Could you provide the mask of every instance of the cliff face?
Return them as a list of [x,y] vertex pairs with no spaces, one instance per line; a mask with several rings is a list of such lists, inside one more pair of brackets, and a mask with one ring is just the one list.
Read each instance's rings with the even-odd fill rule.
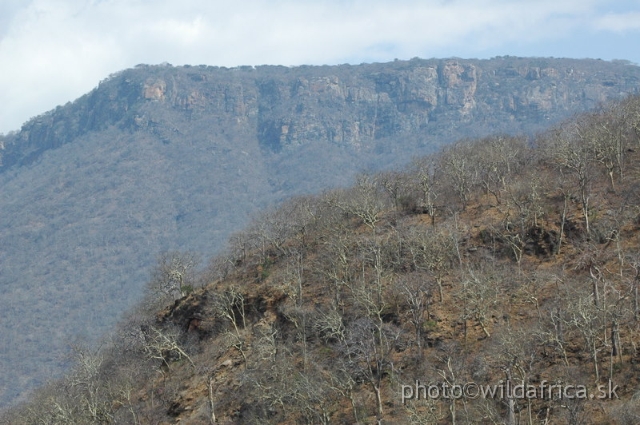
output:
[[[34,119],[23,126],[21,133],[4,139],[3,168],[31,161],[45,150],[57,147],[88,131],[96,131],[113,124],[130,131],[148,131],[159,126],[169,125],[166,114],[175,114],[174,121],[206,120],[215,135],[233,128],[248,140],[257,140],[262,147],[278,152],[319,141],[326,141],[336,145],[363,148],[381,139],[408,135],[444,142],[472,134],[496,132],[533,132],[573,113],[591,108],[607,100],[638,92],[640,88],[640,68],[622,63],[611,63],[594,60],[526,59],[505,57],[482,61],[454,59],[397,61],[393,63],[350,66],[289,68],[265,66],[228,69],[211,67],[141,67],[112,76],[93,91],[79,100]],[[473,131],[466,127],[472,122]]]
[[0,137],[0,324],[0,340],[12,342],[0,348],[0,406],[20,397],[25,391],[62,371],[64,354],[72,337],[101,335],[138,297],[157,254],[164,250],[194,250],[208,256],[223,247],[230,234],[244,227],[256,210],[290,196],[348,184],[358,170],[398,165],[456,139],[500,132],[530,134],[568,116],[640,90],[640,68],[626,64],[587,60],[497,58],[492,60],[415,60],[376,64],[289,68],[280,66],[225,68],[201,66],[140,66],[109,77],[86,96],[28,121],[19,132]]

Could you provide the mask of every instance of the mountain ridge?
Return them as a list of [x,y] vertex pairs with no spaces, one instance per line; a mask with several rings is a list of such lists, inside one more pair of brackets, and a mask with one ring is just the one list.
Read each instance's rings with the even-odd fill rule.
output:
[[245,226],[257,210],[292,196],[349,184],[357,171],[392,167],[408,162],[413,156],[430,153],[455,140],[497,133],[536,133],[570,115],[640,90],[640,67],[594,60],[534,59],[504,57],[491,60],[419,59],[381,64],[285,67],[275,66],[224,68],[201,66],[141,66],[114,74],[85,96],[27,122],[19,132],[1,136],[0,201],[0,320],[3,340],[9,341],[0,355],[0,398],[5,404],[61,372],[69,341],[78,335],[94,339],[115,324],[118,316],[138,299],[154,258],[162,251],[179,249],[211,254],[222,248],[229,235]]
[[[624,63],[570,59],[502,57],[488,60],[441,59],[400,61],[384,64],[285,67],[281,66],[244,66],[233,68],[202,66],[139,65],[135,68],[121,71],[104,80],[91,92],[72,103],[54,109],[25,123],[19,133],[4,136],[3,171],[15,164],[27,163],[44,150],[61,146],[86,132],[99,130],[112,123],[131,131],[158,126],[148,102],[164,103],[187,114],[192,121],[202,114],[218,116],[219,124],[242,124],[253,120],[261,146],[278,149],[284,145],[297,145],[313,139],[327,139],[335,143],[358,144],[364,139],[377,139],[428,126],[430,117],[442,121],[443,117],[476,122],[491,105],[510,117],[508,121],[532,117],[540,122],[569,111],[579,103],[591,108],[613,97],[638,92],[640,77],[639,67]],[[310,106],[313,102],[345,109],[356,104],[355,116],[371,119],[351,128],[321,121],[327,114],[318,116]],[[296,115],[295,132],[286,120]],[[379,110],[368,111],[371,102],[379,106]],[[508,80],[515,80],[524,87],[519,89]],[[493,77],[507,82],[501,86]],[[295,105],[285,104],[290,99]],[[514,130],[507,126],[502,131]]]

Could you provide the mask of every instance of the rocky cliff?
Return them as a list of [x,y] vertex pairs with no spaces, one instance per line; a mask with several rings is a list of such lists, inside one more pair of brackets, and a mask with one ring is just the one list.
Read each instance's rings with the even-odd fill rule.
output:
[[[146,131],[156,134],[185,132],[187,128],[171,127],[171,121],[179,121],[187,127],[189,122],[206,120],[212,134],[236,133],[259,142],[261,147],[273,151],[289,150],[318,141],[326,141],[337,146],[361,149],[372,146],[377,140],[407,136],[431,139],[433,144],[467,136],[497,132],[533,132],[576,112],[592,108],[611,99],[638,92],[640,88],[640,68],[624,63],[613,63],[596,60],[532,59],[502,57],[489,60],[465,60],[459,59],[398,61],[394,63],[291,68],[279,66],[242,67],[232,69],[204,66],[141,66],[111,76],[90,93],[73,103],[56,109],[25,124],[19,133],[4,138],[3,169],[32,161],[45,150],[60,146],[89,131],[98,131],[112,124],[129,131]],[[175,114],[172,120],[166,120],[166,113]]]
[[289,68],[280,66],[225,68],[202,66],[139,66],[108,77],[87,95],[29,121],[17,132],[0,137],[0,340],[7,342],[0,346],[0,405],[17,400],[25,391],[60,373],[66,364],[64,355],[72,339],[96,339],[139,297],[155,257],[163,250],[192,250],[208,255],[222,248],[230,234],[244,227],[257,210],[290,196],[348,184],[358,170],[395,166],[459,138],[502,132],[531,134],[575,113],[640,90],[640,67],[594,60],[526,59],[508,57],[489,60],[415,60],[376,64]]

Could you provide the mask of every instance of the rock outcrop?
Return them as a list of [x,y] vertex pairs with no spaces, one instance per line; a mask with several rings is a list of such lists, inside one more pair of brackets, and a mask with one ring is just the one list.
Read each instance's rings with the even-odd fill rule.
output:
[[398,136],[428,139],[437,144],[468,136],[496,132],[534,132],[569,115],[640,90],[640,68],[629,64],[596,60],[534,59],[504,57],[487,60],[464,60],[460,59],[396,61],[392,63],[350,66],[294,67],[271,66],[228,68],[206,67],[141,66],[112,76],[92,92],[73,103],[49,112],[26,123],[20,132],[3,139],[3,169],[32,161],[43,152],[69,142],[82,133],[116,125],[134,131],[144,131],[155,125],[164,125],[168,114],[178,114],[180,121],[207,120],[213,134],[227,131],[230,125],[247,139],[257,139],[262,147],[277,152],[321,141],[357,148],[369,146],[379,140]]

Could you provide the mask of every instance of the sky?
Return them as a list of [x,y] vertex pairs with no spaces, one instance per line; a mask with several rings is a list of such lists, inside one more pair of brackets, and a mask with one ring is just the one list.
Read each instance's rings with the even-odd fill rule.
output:
[[310,65],[376,62],[421,58],[488,58],[505,55],[519,56],[618,59],[640,64],[640,0],[227,0],[0,0],[0,135],[16,131],[29,119],[75,99],[88,92],[111,74],[138,64],[207,65],[231,67],[245,65]]

